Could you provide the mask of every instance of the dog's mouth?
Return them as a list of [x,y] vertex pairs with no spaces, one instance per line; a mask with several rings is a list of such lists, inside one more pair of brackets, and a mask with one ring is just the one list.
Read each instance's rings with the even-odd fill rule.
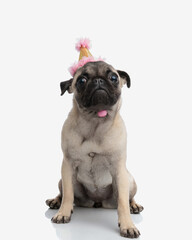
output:
[[96,116],[100,118],[104,118],[108,115],[109,105],[109,98],[110,96],[108,90],[100,87],[95,89],[90,93],[89,105],[90,104],[91,106],[89,108],[90,112],[96,113],[95,114]]
[[[91,99],[93,98],[93,103],[94,101],[94,95],[96,95],[95,99],[96,98],[98,102],[99,103],[104,103],[105,101],[105,103],[104,106],[106,104],[106,98],[107,99],[109,94],[107,90],[102,88],[99,88],[95,90],[92,94]],[[107,107],[103,106],[99,107],[102,109],[96,112],[96,113],[99,118],[103,118],[107,116],[108,112],[107,113],[107,109],[104,109]]]
[[97,109],[97,111],[96,112],[98,117],[102,118],[107,116],[107,107],[109,104],[109,94],[107,90],[103,88],[97,88],[99,89],[95,89],[91,95],[90,101],[92,104],[93,107],[94,105]]

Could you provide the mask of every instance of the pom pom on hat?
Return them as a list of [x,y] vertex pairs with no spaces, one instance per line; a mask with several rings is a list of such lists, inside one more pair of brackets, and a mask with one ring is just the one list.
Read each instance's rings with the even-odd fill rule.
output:
[[80,51],[82,47],[83,48],[87,48],[89,50],[91,46],[90,40],[87,38],[82,39],[84,38],[81,39],[77,42],[75,47],[77,51]]

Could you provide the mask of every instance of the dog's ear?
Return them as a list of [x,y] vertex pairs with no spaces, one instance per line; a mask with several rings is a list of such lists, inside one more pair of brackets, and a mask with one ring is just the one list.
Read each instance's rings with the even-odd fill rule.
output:
[[125,80],[128,88],[130,88],[131,84],[131,80],[129,76],[126,72],[119,70],[117,70],[118,73],[121,78]]
[[61,96],[67,91],[70,93],[72,93],[71,87],[72,83],[72,80],[74,79],[69,79],[71,80],[64,81],[60,83],[61,95]]

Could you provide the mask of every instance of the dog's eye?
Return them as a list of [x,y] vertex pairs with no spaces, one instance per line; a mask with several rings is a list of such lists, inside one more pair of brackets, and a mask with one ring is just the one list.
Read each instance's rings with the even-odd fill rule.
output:
[[79,77],[77,81],[80,85],[82,85],[86,83],[87,79],[84,77]]
[[112,82],[117,83],[118,81],[118,77],[114,72],[110,77],[110,79]]

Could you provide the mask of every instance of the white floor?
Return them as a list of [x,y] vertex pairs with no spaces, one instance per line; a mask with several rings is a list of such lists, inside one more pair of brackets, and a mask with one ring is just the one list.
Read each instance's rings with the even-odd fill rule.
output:
[[[98,208],[98,209],[79,208],[75,208],[72,217],[70,224],[51,224],[54,229],[57,236],[59,240],[68,239],[105,239],[123,239],[119,235],[119,230],[117,222],[118,222],[117,217],[117,211],[115,210]],[[135,223],[139,227],[143,218],[141,214],[133,217]],[[45,213],[45,216],[50,220],[53,215],[56,211],[48,209]]]
[[[54,224],[50,222],[51,218],[57,211],[49,209],[44,213],[47,219],[47,225],[51,225],[49,227],[54,229],[56,235],[59,240],[68,239],[82,239],[86,240],[91,239],[122,239],[119,234],[119,229],[118,225],[117,212],[115,209],[105,209],[99,208],[95,209],[83,208],[76,207],[72,216],[71,222],[68,224]],[[143,216],[141,214],[137,215],[132,215],[135,224],[139,228],[143,220]]]
[[[56,235],[59,240],[68,239],[82,239],[86,240],[91,239],[122,239],[119,234],[118,222],[117,215],[117,211],[109,209],[103,209],[99,208],[97,209],[79,208],[75,208],[73,213],[71,222],[68,224],[50,224],[55,231]],[[135,223],[139,228],[141,222],[143,218],[142,215],[133,215],[133,219]],[[56,211],[54,210],[48,209],[44,214],[49,222],[51,218]]]

